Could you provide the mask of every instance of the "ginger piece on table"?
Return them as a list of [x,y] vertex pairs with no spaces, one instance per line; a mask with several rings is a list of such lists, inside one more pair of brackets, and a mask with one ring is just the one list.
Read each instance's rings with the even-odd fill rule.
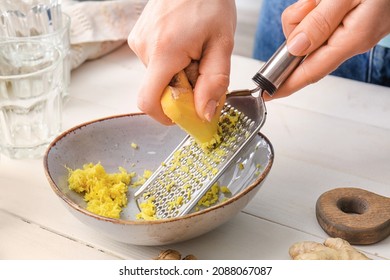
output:
[[369,260],[369,258],[362,253],[357,250],[353,247],[346,241],[340,238],[327,238],[323,244],[315,242],[308,241],[295,243],[290,247],[289,252],[290,255],[293,260]]

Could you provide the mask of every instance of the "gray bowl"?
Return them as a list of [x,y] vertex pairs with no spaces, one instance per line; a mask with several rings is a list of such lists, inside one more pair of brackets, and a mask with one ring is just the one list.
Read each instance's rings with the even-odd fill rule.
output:
[[[128,206],[124,208],[120,219],[107,218],[97,215],[86,210],[86,204],[81,195],[69,190],[67,183],[68,171],[66,167],[74,169],[80,168],[86,163],[101,163],[108,172],[117,172],[119,166],[141,175],[145,169],[155,170],[185,137],[184,132],[176,126],[163,126],[144,114],[130,114],[110,117],[82,124],[66,131],[56,138],[47,149],[44,159],[44,167],[47,179],[53,191],[68,210],[78,219],[98,232],[103,233],[116,240],[130,244],[145,245],[161,245],[179,242],[190,239],[203,234],[223,224],[243,209],[259,190],[271,168],[274,156],[272,145],[266,137],[259,133],[244,150],[236,162],[245,163],[245,169],[239,168],[237,164],[232,164],[219,180],[221,185],[227,185],[232,192],[231,198],[206,209],[180,217],[151,221],[136,220],[135,216],[139,211],[134,198],[135,189],[129,187],[128,198]],[[131,147],[131,143],[137,143],[140,148],[136,149]]]

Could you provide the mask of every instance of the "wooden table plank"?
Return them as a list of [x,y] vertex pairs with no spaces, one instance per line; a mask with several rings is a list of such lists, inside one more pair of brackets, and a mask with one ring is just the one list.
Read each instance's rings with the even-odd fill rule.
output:
[[114,260],[119,258],[114,255],[100,250],[99,249],[76,240],[73,240],[62,235],[51,231],[36,224],[28,222],[22,218],[12,215],[0,209],[0,218],[1,222],[0,229],[0,259],[11,259],[15,260],[24,259],[39,259],[43,260],[50,259],[91,259]]

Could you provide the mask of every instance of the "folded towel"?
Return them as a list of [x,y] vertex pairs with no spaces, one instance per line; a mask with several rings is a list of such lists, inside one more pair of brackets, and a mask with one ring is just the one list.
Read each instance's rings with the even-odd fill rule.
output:
[[126,42],[128,35],[139,17],[148,0],[122,0],[100,1],[88,1],[62,0],[62,11],[71,17],[70,35],[71,51],[70,49],[71,68],[74,69],[81,65],[84,62],[90,59],[94,59],[102,56],[114,50]]

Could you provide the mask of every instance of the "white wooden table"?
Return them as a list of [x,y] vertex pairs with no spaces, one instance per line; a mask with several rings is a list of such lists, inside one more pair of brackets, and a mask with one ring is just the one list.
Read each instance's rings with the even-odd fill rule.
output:
[[[193,254],[200,259],[289,259],[288,248],[295,242],[308,240],[322,242],[328,237],[319,225],[315,216],[315,204],[318,197],[327,190],[343,186],[355,186],[386,196],[390,196],[390,89],[361,83],[335,77],[328,77],[288,98],[267,102],[268,115],[266,123],[262,131],[272,142],[275,152],[275,160],[272,170],[262,188],[248,206],[228,223],[205,235],[183,243],[157,247],[148,247],[123,244],[90,229],[71,215],[52,191],[44,175],[42,160],[11,160],[1,155],[0,164],[0,259],[150,259],[156,256],[160,250],[168,248],[179,250],[183,254]],[[138,87],[145,71],[143,66],[126,45],[117,51],[100,59],[86,63],[72,73],[71,98],[65,103],[63,130],[83,122],[112,115],[138,111],[135,101]],[[260,66],[260,62],[242,57],[232,57],[231,89],[254,87],[251,78]],[[356,247],[374,259],[390,259],[390,237],[376,244]]]

